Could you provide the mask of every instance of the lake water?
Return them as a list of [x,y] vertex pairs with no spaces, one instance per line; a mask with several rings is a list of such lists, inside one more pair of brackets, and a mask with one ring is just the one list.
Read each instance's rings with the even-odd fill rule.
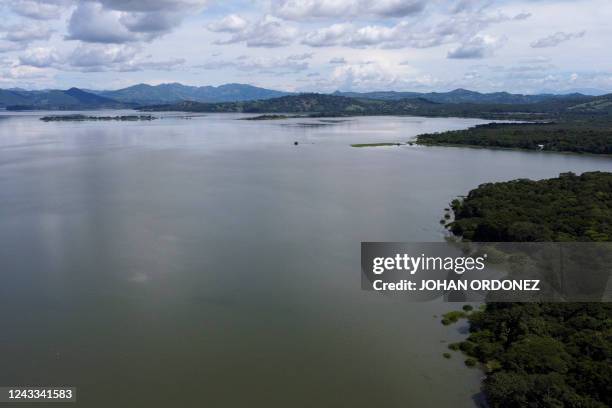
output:
[[0,385],[65,385],[78,387],[78,406],[91,407],[377,407],[472,407],[482,372],[464,367],[459,353],[448,360],[442,357],[448,343],[462,337],[458,326],[441,326],[439,315],[459,306],[440,302],[410,303],[360,290],[360,241],[441,241],[445,233],[438,222],[449,201],[484,182],[526,177],[538,179],[557,176],[559,172],[612,171],[612,160],[602,157],[479,149],[408,146],[352,149],[351,143],[406,141],[422,132],[464,128],[483,121],[464,119],[436,119],[401,117],[365,117],[336,122],[307,119],[243,121],[236,115],[193,116],[167,114],[153,122],[41,122],[37,113],[18,115],[0,115]]

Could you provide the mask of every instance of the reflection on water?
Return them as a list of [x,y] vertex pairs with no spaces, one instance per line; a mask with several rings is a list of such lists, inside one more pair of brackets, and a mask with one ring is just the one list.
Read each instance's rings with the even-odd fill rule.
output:
[[[4,325],[0,333],[0,384],[77,385],[79,406],[99,407],[211,406],[215,407],[276,406],[306,407],[321,406],[472,406],[481,373],[464,368],[458,354],[450,360],[442,358],[447,343],[461,337],[457,327],[443,327],[435,316],[454,307],[440,303],[414,304],[360,290],[360,241],[439,241],[444,236],[438,221],[447,202],[483,182],[523,177],[544,178],[566,171],[612,170],[610,160],[596,157],[452,148],[394,147],[351,149],[351,143],[408,141],[418,133],[463,128],[480,121],[464,119],[384,118],[353,118],[336,122],[303,118],[269,121],[236,120],[240,115],[198,115],[186,121],[181,113],[148,123],[116,122],[44,123],[31,113],[0,119],[0,316]],[[299,126],[303,123],[324,123],[330,126]]]

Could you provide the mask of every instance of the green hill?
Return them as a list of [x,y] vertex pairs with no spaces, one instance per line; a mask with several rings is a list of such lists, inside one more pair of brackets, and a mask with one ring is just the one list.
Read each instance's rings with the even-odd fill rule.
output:
[[590,101],[575,105],[567,109],[573,112],[580,112],[600,114],[602,113],[607,114],[612,110],[612,94],[604,95],[603,96],[592,99]]
[[203,103],[188,101],[175,104],[148,107],[144,110],[159,111],[171,110],[197,112],[232,112],[255,113],[297,113],[327,115],[369,115],[392,114],[415,114],[425,107],[434,103],[421,99],[416,99],[396,101],[386,101],[370,99],[361,99],[323,94],[300,94],[264,100],[224,103]]
[[217,87],[213,86],[189,86],[178,83],[154,85],[140,84],[113,91],[90,91],[92,92],[122,102],[146,105],[170,103],[177,103],[183,101],[206,102],[228,102],[263,99],[278,97],[286,95],[288,93],[253,86],[245,84],[225,84]]
[[55,109],[62,110],[75,109],[73,110],[88,109],[113,108],[122,108],[130,106],[116,101],[112,99],[90,93],[77,88],[71,88],[67,90],[21,91],[23,90],[10,91],[0,90],[0,105],[10,110],[28,110],[32,109],[49,110]]
[[570,98],[581,100],[589,100],[593,97],[576,93],[564,95],[546,94],[527,95],[521,94],[513,94],[506,92],[482,93],[459,88],[449,92],[431,92],[427,93],[409,92],[382,91],[361,93],[355,92],[335,92],[334,95],[358,98],[380,99],[385,100],[396,100],[408,98],[423,98],[433,102],[449,104],[463,104],[467,103],[472,104],[531,104]]
[[232,112],[259,113],[294,113],[333,116],[372,115],[405,115],[447,117],[451,116],[496,119],[557,120],[571,117],[575,120],[587,121],[594,117],[612,118],[612,95],[593,97],[579,94],[561,95],[523,95],[501,92],[486,94],[460,89],[445,93],[388,92],[319,94],[315,93],[292,94],[241,84],[227,84],[216,87],[210,86],[198,87],[172,83],[154,86],[141,84],[114,91],[92,91],[75,88],[64,90],[25,91],[20,89],[0,90],[0,107],[11,109],[84,109],[141,107],[149,111]]
[[23,96],[19,91],[4,90],[0,89],[0,107],[4,106],[15,105],[26,104],[31,100],[27,96]]
[[[405,115],[447,117],[451,116],[464,117],[475,117],[493,119],[557,120],[564,117],[577,116],[588,119],[593,112],[577,109],[569,109],[585,102],[585,97],[573,95],[549,99],[537,103],[521,104],[451,103],[437,103],[424,98],[380,99],[358,98],[336,95],[310,93],[306,94],[292,95],[263,100],[220,103],[204,103],[192,101],[185,101],[178,103],[144,107],[143,110],[152,111],[224,112],[263,113],[303,113],[334,116],[369,115]],[[612,110],[598,112],[609,115]],[[595,96],[588,99],[595,100]]]

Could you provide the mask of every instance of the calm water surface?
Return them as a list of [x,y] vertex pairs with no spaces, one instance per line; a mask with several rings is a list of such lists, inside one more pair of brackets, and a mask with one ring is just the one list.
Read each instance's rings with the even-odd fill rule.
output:
[[414,304],[360,290],[360,241],[436,241],[444,239],[438,221],[447,202],[484,182],[526,177],[543,179],[567,171],[612,170],[612,160],[590,156],[432,147],[350,148],[351,143],[406,141],[422,132],[464,128],[483,121],[461,119],[389,118],[359,118],[333,123],[308,118],[276,121],[242,121],[238,115],[166,116],[153,122],[43,123],[37,114],[1,115],[0,122],[0,385],[77,385],[79,407],[373,407],[472,407],[482,373],[464,368],[459,354],[444,360],[447,342],[461,338],[458,327],[443,327],[434,316],[457,307],[439,302]]

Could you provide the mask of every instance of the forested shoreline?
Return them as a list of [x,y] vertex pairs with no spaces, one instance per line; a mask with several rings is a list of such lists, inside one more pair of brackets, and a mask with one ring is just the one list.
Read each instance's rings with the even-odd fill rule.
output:
[[[501,408],[528,407],[612,407],[612,303],[487,303],[485,308],[469,314],[470,333],[466,341],[449,345],[450,350],[460,350],[469,356],[465,364],[474,365],[478,360],[487,374],[483,387],[489,406]],[[473,190],[463,199],[453,201],[452,208],[456,219],[447,226],[454,234],[464,239],[488,242],[513,241],[610,241],[612,228],[612,173],[590,172],[579,176],[571,173],[562,174],[557,178],[539,181],[523,180],[484,184]]]
[[612,122],[603,122],[599,123],[595,121],[581,122],[566,121],[559,123],[494,123],[476,126],[469,129],[418,135],[417,143],[423,145],[434,145],[469,146],[492,148],[509,148],[561,152],[586,153],[608,155],[612,154]]

